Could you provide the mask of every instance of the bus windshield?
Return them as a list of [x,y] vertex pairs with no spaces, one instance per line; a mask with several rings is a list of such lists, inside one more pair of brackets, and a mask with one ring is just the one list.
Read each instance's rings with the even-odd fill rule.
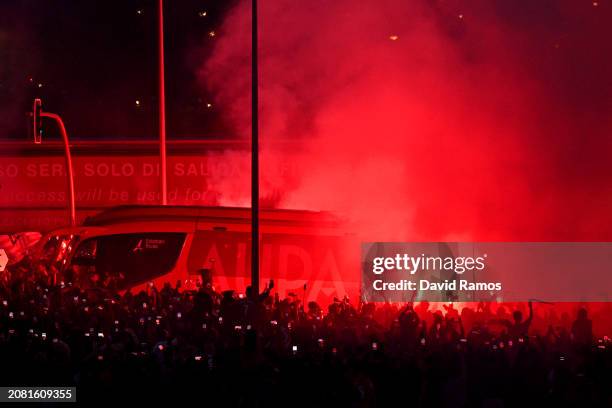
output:
[[75,275],[73,279],[78,280],[83,287],[107,287],[115,289],[123,289],[152,280],[169,272],[174,266],[179,256],[186,237],[186,233],[132,233],[102,236],[84,240],[79,246],[71,262],[72,266],[71,271]]

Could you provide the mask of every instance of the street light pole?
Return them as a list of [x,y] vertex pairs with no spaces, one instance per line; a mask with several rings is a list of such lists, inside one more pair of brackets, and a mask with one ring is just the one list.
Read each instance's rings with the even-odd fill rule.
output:
[[251,160],[251,235],[252,248],[251,257],[252,262],[251,269],[251,285],[252,293],[255,299],[259,294],[259,140],[258,117],[258,49],[257,0],[252,0],[252,107],[252,121]]
[[161,182],[160,186],[161,194],[161,205],[167,205],[167,168],[166,145],[166,129],[165,106],[165,84],[164,61],[164,39],[163,16],[163,0],[158,0],[158,24],[159,72],[159,128],[160,150],[160,172]]
[[70,220],[71,226],[76,226],[76,208],[75,195],[74,180],[73,167],[68,136],[65,126],[62,119],[58,114],[43,112],[41,116],[55,120],[62,136],[64,146],[66,163],[68,182],[69,192],[70,214]]
[[38,144],[42,143],[42,118],[48,118],[54,120],[57,124],[61,134],[64,146],[65,154],[67,179],[68,184],[69,217],[71,226],[76,226],[76,207],[74,181],[73,167],[68,135],[62,119],[59,115],[52,113],[42,111],[42,103],[41,99],[37,98],[34,101],[32,114],[33,122],[34,143]]

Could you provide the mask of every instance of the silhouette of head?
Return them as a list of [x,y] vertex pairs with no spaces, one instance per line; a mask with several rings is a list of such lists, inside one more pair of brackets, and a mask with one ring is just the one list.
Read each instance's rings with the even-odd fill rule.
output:
[[513,318],[516,323],[520,323],[522,320],[522,312],[517,310],[513,312]]

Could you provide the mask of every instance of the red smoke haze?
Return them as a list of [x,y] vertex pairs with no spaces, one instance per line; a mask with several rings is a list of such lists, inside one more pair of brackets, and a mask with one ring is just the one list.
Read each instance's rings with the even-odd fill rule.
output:
[[[474,10],[460,9],[458,3],[443,7],[435,2],[379,1],[374,2],[277,0],[260,2],[260,72],[263,197],[278,207],[331,210],[350,220],[355,230],[367,240],[604,240],[612,238],[612,229],[600,221],[608,219],[611,200],[609,157],[611,150],[607,136],[611,115],[597,114],[561,98],[562,63],[577,50],[565,42],[559,52],[557,26],[515,27],[488,2],[475,2]],[[200,71],[202,83],[216,93],[217,101],[241,138],[250,135],[250,2],[242,1],[229,14],[219,32],[216,48]],[[248,204],[248,158],[237,153],[228,159],[243,161],[245,178],[228,181],[223,204]],[[277,175],[279,162],[291,162],[299,171],[291,177]],[[559,7],[560,19],[567,18],[568,10]],[[591,31],[594,36],[602,28],[595,24]]]

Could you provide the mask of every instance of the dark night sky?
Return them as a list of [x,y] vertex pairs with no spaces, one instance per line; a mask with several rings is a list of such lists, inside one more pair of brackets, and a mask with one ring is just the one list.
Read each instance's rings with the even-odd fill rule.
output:
[[[45,109],[62,115],[73,138],[126,138],[135,139],[155,137],[157,126],[157,21],[155,0],[60,0],[52,1],[30,0],[17,0],[0,2],[0,139],[24,139],[27,134],[27,120],[25,116],[33,97],[42,97]],[[227,135],[215,106],[206,107],[213,100],[196,81],[196,73],[216,39],[208,34],[219,26],[225,13],[232,3],[208,0],[165,1],[166,55],[166,79],[168,134],[175,138],[186,138],[205,135],[222,136]]]
[[[0,138],[21,139],[27,136],[26,113],[34,96],[42,97],[46,109],[62,114],[73,138],[154,138],[156,133],[157,116],[156,20],[156,0],[12,0],[0,2]],[[550,0],[447,1],[427,0],[423,2],[435,15],[443,32],[469,47],[478,48],[478,36],[462,38],[471,25],[481,25],[493,17],[510,38],[504,46],[511,45],[514,59],[522,61],[520,67],[560,100],[568,101],[566,114],[584,115],[587,125],[594,117],[607,116],[612,104],[612,63],[610,5],[607,1],[573,0],[562,1]],[[213,95],[208,93],[197,73],[221,35],[219,31],[228,12],[238,1],[183,0],[166,2],[166,37],[168,133],[172,138],[209,137],[234,137],[231,127],[223,121],[227,104],[206,105],[215,102]],[[458,21],[457,13],[465,13],[467,19]],[[263,21],[261,31],[272,23]],[[208,36],[211,31],[216,31],[217,37]]]

